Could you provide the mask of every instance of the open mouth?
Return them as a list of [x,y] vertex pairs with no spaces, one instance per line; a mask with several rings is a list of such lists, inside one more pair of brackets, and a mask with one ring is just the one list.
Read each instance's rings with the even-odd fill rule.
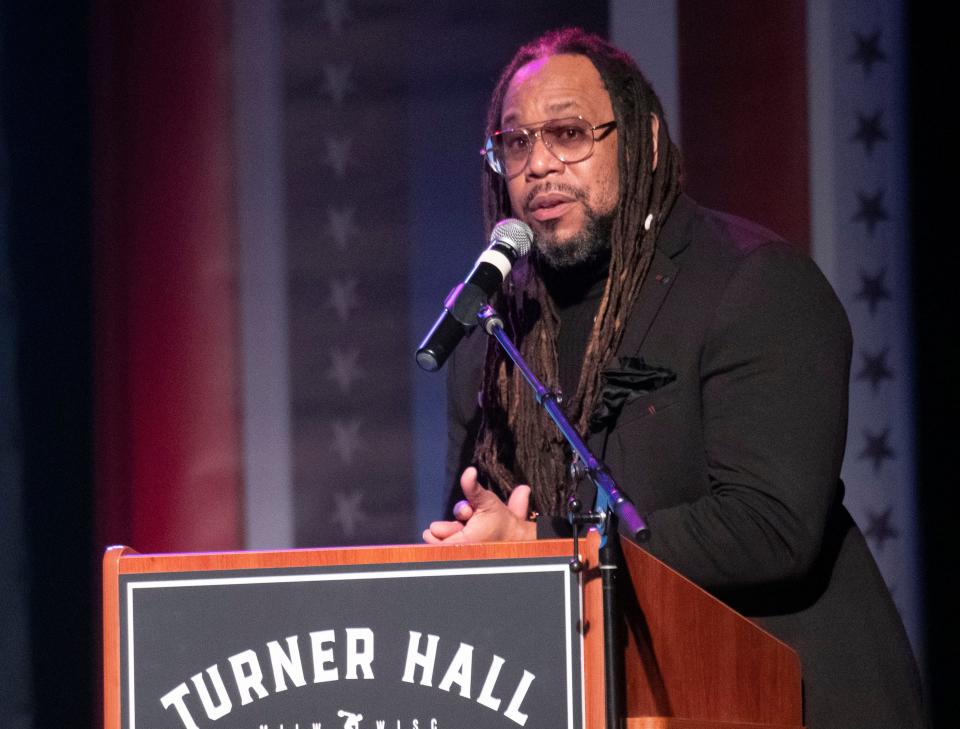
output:
[[533,218],[538,221],[544,221],[554,219],[560,217],[570,210],[574,205],[576,201],[572,198],[566,195],[553,193],[538,196],[533,200],[529,206],[530,213]]

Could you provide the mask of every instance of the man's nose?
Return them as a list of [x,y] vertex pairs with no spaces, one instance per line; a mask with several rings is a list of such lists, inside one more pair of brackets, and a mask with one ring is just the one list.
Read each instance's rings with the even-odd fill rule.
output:
[[533,177],[542,177],[553,172],[558,172],[562,170],[564,163],[559,160],[549,149],[543,139],[541,133],[538,132],[533,140],[527,165],[527,175]]

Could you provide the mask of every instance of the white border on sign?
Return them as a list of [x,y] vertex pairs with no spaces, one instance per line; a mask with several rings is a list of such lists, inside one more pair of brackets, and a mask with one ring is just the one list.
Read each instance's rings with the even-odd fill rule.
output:
[[[580,624],[583,620],[583,602],[579,588],[574,596],[571,592],[570,568],[568,563],[518,566],[411,569],[358,572],[310,574],[272,575],[237,577],[131,581],[127,583],[127,688],[129,707],[129,729],[136,729],[135,713],[134,662],[134,590],[176,587],[196,587],[200,586],[339,581],[390,579],[417,577],[435,577],[494,574],[562,572],[564,577],[564,591],[567,597],[564,612],[565,627],[568,638],[565,642],[567,685],[567,703],[568,729],[573,729],[573,718],[574,710],[572,648],[570,637],[572,633],[570,599],[576,597]],[[586,727],[584,672],[583,636],[580,632],[581,727]]]

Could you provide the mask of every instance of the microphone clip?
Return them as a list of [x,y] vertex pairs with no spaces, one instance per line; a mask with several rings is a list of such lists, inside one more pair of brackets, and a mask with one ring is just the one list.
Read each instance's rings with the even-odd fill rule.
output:
[[480,286],[469,282],[463,282],[455,285],[444,301],[444,308],[449,311],[452,317],[469,331],[477,324],[477,319],[481,311],[486,304],[488,296]]

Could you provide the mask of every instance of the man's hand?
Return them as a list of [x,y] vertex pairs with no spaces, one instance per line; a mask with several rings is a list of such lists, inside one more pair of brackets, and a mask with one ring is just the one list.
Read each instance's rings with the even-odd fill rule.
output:
[[492,492],[482,487],[478,482],[476,468],[470,467],[462,473],[460,484],[466,499],[455,507],[455,521],[434,521],[423,533],[424,541],[433,544],[465,542],[515,541],[536,539],[536,524],[527,519],[529,511],[530,487],[525,485],[518,486],[512,491],[506,504]]

